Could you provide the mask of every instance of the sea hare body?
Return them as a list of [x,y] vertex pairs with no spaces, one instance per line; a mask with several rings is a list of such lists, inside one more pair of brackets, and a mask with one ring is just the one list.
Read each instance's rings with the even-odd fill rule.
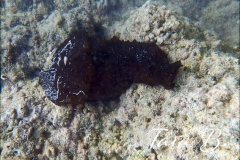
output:
[[97,36],[90,36],[85,32],[81,31],[63,42],[56,51],[53,56],[51,65],[47,71],[40,72],[39,79],[40,84],[45,91],[47,97],[54,103],[58,105],[65,105],[67,104],[76,105],[82,102],[87,101],[105,100],[119,96],[123,93],[134,83],[143,83],[153,86],[158,85],[162,85],[167,89],[172,89],[174,85],[173,81],[176,75],[178,68],[182,66],[179,61],[169,65],[166,54],[154,43],[142,43],[135,41],[131,42],[127,41],[121,41],[115,37],[110,40],[105,40]]

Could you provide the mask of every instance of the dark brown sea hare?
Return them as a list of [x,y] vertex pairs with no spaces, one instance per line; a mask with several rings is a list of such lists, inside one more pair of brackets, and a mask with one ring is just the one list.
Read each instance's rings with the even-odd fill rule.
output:
[[105,100],[119,96],[123,93],[134,83],[143,83],[153,86],[162,85],[167,89],[171,89],[175,86],[173,82],[177,72],[178,68],[182,66],[180,61],[170,64],[168,62],[166,54],[154,43],[143,43],[135,41],[131,42],[127,41],[121,41],[115,37],[110,40],[105,40],[97,36],[90,36],[85,32],[81,31],[63,42],[58,48],[52,59],[52,62],[49,70],[40,72],[39,79],[40,84],[45,91],[47,97],[54,103],[58,105],[64,105],[69,104],[76,105],[82,102],[87,101]]

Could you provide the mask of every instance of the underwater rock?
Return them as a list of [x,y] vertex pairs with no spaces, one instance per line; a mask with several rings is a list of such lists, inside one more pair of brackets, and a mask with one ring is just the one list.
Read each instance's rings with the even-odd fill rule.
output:
[[53,56],[51,65],[47,71],[40,72],[39,77],[39,82],[45,91],[46,96],[54,103],[58,105],[64,105],[68,104],[75,105],[87,101],[106,100],[120,96],[123,93],[134,83],[142,83],[153,86],[160,85],[167,89],[172,89],[174,86],[173,80],[174,81],[178,68],[182,66],[180,61],[170,64],[169,63],[166,54],[154,43],[143,43],[135,41],[131,42],[127,41],[122,41],[115,37],[110,40],[105,40],[98,36],[89,36],[85,31],[80,31],[64,41],[58,48]]

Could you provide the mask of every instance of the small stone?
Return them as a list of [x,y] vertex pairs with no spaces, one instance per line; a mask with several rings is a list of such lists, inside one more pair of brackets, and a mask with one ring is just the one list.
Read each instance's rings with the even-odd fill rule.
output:
[[162,37],[158,37],[157,40],[158,43],[161,44],[162,44],[164,40],[163,39]]
[[150,27],[148,23],[143,29],[145,32],[149,31],[150,29]]
[[47,149],[47,152],[46,153],[48,157],[53,158],[57,156],[57,149],[55,147],[51,146],[50,145]]
[[154,38],[154,34],[150,33],[149,36],[150,39],[152,40]]

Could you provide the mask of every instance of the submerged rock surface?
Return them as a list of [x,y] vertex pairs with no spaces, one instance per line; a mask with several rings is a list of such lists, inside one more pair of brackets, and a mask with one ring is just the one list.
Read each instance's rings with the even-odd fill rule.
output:
[[[85,160],[90,159],[136,159],[140,160],[149,159],[222,159],[231,160],[239,158],[239,57],[231,56],[231,52],[222,51],[219,39],[213,33],[206,30],[202,31],[184,17],[172,10],[168,6],[152,5],[153,1],[148,1],[143,5],[139,3],[140,8],[131,8],[131,3],[137,3],[141,0],[133,1],[120,0],[114,5],[122,8],[125,15],[115,11],[117,17],[113,18],[108,14],[115,1],[81,1],[77,0],[69,1],[57,0],[53,1],[33,1],[33,8],[28,6],[27,11],[23,11],[26,1],[21,0],[5,1],[6,6],[3,10],[1,27],[2,49],[1,74],[6,77],[2,76],[0,136],[0,159],[8,160],[23,159],[54,159],[58,160],[75,159]],[[32,73],[37,68],[49,67],[55,48],[67,38],[72,29],[77,30],[79,21],[86,27],[91,24],[87,11],[92,15],[96,22],[103,22],[108,39],[115,36],[125,41],[155,42],[166,53],[170,63],[180,60],[186,70],[179,69],[175,81],[176,87],[172,90],[168,90],[161,86],[152,86],[141,84],[134,84],[121,95],[119,103],[112,102],[108,104],[103,102],[91,103],[87,102],[83,105],[78,105],[74,107],[59,107],[47,99],[43,90],[39,83],[38,72],[30,77],[25,73]],[[222,19],[227,17],[214,14],[215,20],[224,22],[226,26],[233,26]],[[225,14],[216,7],[217,13]],[[222,5],[225,9],[230,11],[226,5]],[[179,3],[185,3],[189,1],[179,1]],[[211,2],[215,4],[222,0]],[[240,51],[234,51],[238,56]],[[122,5],[117,5],[123,1]]]

